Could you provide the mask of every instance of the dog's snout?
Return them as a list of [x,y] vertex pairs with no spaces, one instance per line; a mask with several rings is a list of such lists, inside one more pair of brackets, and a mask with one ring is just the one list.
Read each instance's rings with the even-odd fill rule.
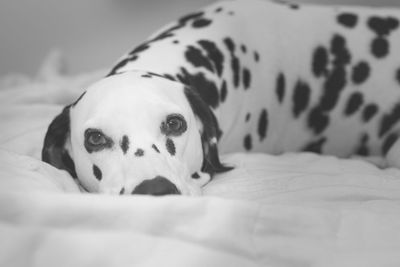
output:
[[158,176],[150,180],[146,180],[141,183],[135,187],[135,188],[132,192],[132,194],[144,194],[157,196],[173,194],[180,194],[180,193],[176,186],[171,182],[167,179],[161,176]]

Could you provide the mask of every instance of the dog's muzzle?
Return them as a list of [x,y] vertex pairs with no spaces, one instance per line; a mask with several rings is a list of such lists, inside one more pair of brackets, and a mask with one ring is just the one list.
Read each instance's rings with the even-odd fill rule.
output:
[[167,179],[161,176],[158,176],[150,180],[146,180],[141,183],[135,187],[135,188],[132,192],[132,194],[142,194],[158,196],[164,195],[179,194],[180,194],[180,192],[176,186],[171,182]]

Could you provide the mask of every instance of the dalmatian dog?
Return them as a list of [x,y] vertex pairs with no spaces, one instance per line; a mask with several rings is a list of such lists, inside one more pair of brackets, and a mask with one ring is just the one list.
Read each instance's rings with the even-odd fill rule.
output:
[[350,7],[302,5],[260,0],[235,0],[215,3],[198,12],[192,13],[166,26],[127,54],[114,66],[106,77],[93,84],[73,103],[65,107],[49,126],[44,142],[42,160],[67,171],[88,191],[112,194],[139,194],[162,195],[172,194],[197,195],[214,174],[229,171],[233,167],[220,162],[220,153],[247,151],[277,154],[286,152],[305,151],[347,157],[354,155],[365,157],[375,156],[384,158],[387,166],[400,167],[400,144],[397,140],[400,133],[400,35],[399,25],[400,10],[386,8]]

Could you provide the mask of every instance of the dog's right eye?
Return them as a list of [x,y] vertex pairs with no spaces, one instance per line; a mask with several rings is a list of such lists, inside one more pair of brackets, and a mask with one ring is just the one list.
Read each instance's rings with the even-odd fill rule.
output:
[[85,146],[89,153],[93,152],[94,151],[98,151],[104,148],[111,147],[113,143],[111,139],[104,135],[100,130],[92,129],[87,129],[85,132]]

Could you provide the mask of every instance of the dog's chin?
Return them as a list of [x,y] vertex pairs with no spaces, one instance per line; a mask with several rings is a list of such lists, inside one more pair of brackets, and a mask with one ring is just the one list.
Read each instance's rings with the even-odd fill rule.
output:
[[[201,196],[202,194],[202,187],[195,183],[190,183],[183,186],[177,187],[180,193],[180,195],[185,196]],[[78,185],[81,192],[84,193],[94,193],[101,194],[114,195],[118,195],[125,194],[125,192],[121,193],[121,190],[116,190],[112,188],[91,189],[86,187],[81,183],[78,184]]]
[[[89,183],[82,181],[79,178],[74,181],[76,181],[82,193],[93,193],[111,195],[129,195],[130,190],[132,191],[135,186],[132,184],[120,184],[113,180],[113,184],[105,184],[101,182],[93,183]],[[172,176],[171,182],[175,185],[179,192],[179,195],[186,196],[202,196],[202,188],[209,180],[209,175],[206,173],[201,173],[199,179],[194,179],[186,174],[187,175],[178,175]]]
[[193,185],[189,185],[185,187],[187,188],[180,189],[181,195],[186,196],[201,196],[202,194],[202,190],[199,186]]

